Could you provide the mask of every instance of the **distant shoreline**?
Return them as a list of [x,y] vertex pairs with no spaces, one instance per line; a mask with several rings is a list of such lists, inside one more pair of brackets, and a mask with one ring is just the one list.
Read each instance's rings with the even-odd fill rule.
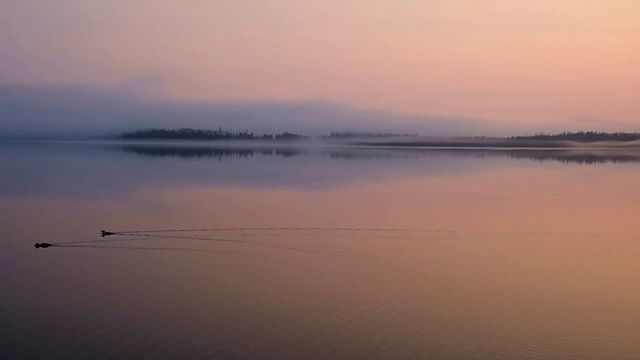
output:
[[147,129],[108,136],[63,139],[45,138],[0,138],[0,141],[37,141],[108,142],[129,144],[154,144],[166,146],[227,147],[240,147],[244,146],[259,147],[335,147],[382,148],[463,149],[471,150],[476,149],[488,150],[493,149],[552,149],[556,150],[571,149],[640,149],[640,133],[624,133],[620,132],[610,133],[587,131],[552,134],[540,134],[528,136],[493,137],[478,136],[456,137],[426,136],[413,134],[335,132],[325,135],[313,137],[286,132],[275,134],[255,134],[247,131],[235,132],[220,129],[215,130],[186,129]]
[[414,140],[402,141],[392,140],[386,141],[382,140],[368,141],[364,140],[356,141],[332,140],[321,139],[313,140],[272,140],[274,141],[239,139],[207,140],[195,139],[126,139],[112,137],[108,138],[68,139],[0,139],[0,142],[73,143],[97,143],[147,146],[151,145],[173,147],[253,147],[266,148],[289,147],[342,147],[384,149],[440,149],[489,150],[493,149],[500,150],[519,149],[546,150],[578,150],[617,149],[640,150],[640,141],[595,141],[591,142],[547,141],[532,141],[501,139],[482,140],[446,139],[431,138],[427,140]]
[[232,141],[260,143],[265,144],[276,142],[307,143],[311,142],[315,144],[322,143],[334,145],[338,144],[352,146],[408,148],[545,148],[557,149],[586,147],[591,148],[627,148],[640,147],[640,133],[629,133],[619,132],[611,133],[591,131],[567,132],[555,134],[539,134],[527,136],[495,137],[440,137],[422,136],[416,133],[411,134],[340,132],[334,132],[314,138],[308,136],[286,132],[278,134],[255,134],[247,130],[235,132],[221,129],[211,130],[185,128],[181,129],[145,129],[123,133],[119,139],[125,140],[146,141],[190,141],[213,142],[227,142]]
[[469,141],[462,140],[442,141],[378,141],[372,142],[364,141],[349,144],[359,146],[367,146],[379,148],[389,147],[390,148],[462,148],[471,149],[475,148],[486,149],[494,148],[499,149],[567,149],[591,148],[595,149],[600,148],[605,149],[609,148],[613,149],[636,148],[640,148],[640,141],[606,141],[578,142],[542,140],[536,141],[515,140],[503,139],[505,140]]

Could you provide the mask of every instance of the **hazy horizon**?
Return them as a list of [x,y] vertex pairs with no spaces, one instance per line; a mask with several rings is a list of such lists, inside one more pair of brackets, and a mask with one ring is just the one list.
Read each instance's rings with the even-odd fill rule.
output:
[[287,131],[312,136],[324,135],[334,131],[389,133],[418,133],[424,136],[454,137],[459,136],[508,136],[550,132],[589,130],[610,131],[636,131],[637,127],[627,124],[586,124],[582,125],[569,122],[539,126],[535,124],[506,124],[474,118],[460,118],[414,114],[406,114],[379,109],[363,109],[343,104],[321,100],[295,101],[252,100],[242,101],[211,101],[178,99],[138,93],[136,84],[119,84],[104,86],[60,85],[0,85],[0,116],[3,120],[0,127],[3,137],[39,137],[66,138],[114,135],[145,128],[170,128],[227,129],[233,131],[247,130],[257,133],[279,133]]

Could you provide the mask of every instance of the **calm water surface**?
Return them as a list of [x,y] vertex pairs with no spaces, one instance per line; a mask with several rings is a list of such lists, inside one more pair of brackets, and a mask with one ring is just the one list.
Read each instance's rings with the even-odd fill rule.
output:
[[[640,185],[640,156],[637,152],[522,150],[405,150],[318,148],[221,148],[171,145],[5,142],[0,143],[0,215],[1,242],[0,357],[10,359],[213,359],[425,359],[640,359]],[[155,230],[99,237],[100,229],[125,232]],[[36,241],[55,244],[48,249],[34,249]]]

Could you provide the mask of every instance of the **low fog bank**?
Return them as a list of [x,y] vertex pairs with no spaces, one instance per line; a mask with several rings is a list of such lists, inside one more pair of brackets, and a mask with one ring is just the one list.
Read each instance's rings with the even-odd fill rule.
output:
[[120,86],[104,87],[74,85],[64,86],[24,86],[0,84],[0,138],[71,138],[117,136],[124,132],[148,128],[174,128],[216,129],[220,127],[233,131],[247,130],[256,133],[292,132],[313,137],[327,134],[333,131],[350,132],[395,133],[417,133],[434,136],[477,135],[489,135],[504,136],[529,130],[522,126],[512,127],[476,119],[401,114],[382,110],[366,110],[324,101],[302,101],[296,102],[274,101],[251,101],[197,102],[138,95],[135,90]]
[[[384,142],[391,146],[398,141],[418,146],[423,142],[448,142],[485,144],[495,141],[495,137],[534,133],[542,130],[554,132],[576,127],[576,123],[547,125],[541,130],[533,124],[494,122],[480,119],[404,114],[381,110],[360,109],[341,104],[323,101],[230,101],[222,102],[192,101],[163,98],[156,95],[142,94],[133,87],[127,85],[101,86],[76,85],[56,86],[27,86],[0,84],[0,138],[25,138],[68,139],[118,137],[124,132],[150,128],[162,128],[171,129],[188,128],[214,130],[219,128],[232,131],[247,131],[259,134],[270,134],[288,132],[308,136],[313,138],[335,132],[407,134],[420,134],[427,137],[414,138],[406,137],[384,139],[377,137],[356,139],[368,143]],[[349,141],[349,139],[327,139],[333,141]],[[434,140],[428,137],[441,137]]]
[[398,137],[375,139],[376,138],[360,139],[356,141],[344,141],[345,145],[369,146],[374,147],[441,147],[464,148],[541,148],[578,149],[583,148],[587,149],[612,148],[640,148],[640,140],[632,141],[577,141],[555,140],[542,140],[514,139],[502,137],[421,137]]

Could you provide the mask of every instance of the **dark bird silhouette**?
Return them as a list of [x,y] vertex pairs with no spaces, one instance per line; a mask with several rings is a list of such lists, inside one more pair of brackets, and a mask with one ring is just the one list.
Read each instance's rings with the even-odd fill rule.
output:
[[36,243],[35,246],[35,248],[47,248],[53,245],[49,243]]

